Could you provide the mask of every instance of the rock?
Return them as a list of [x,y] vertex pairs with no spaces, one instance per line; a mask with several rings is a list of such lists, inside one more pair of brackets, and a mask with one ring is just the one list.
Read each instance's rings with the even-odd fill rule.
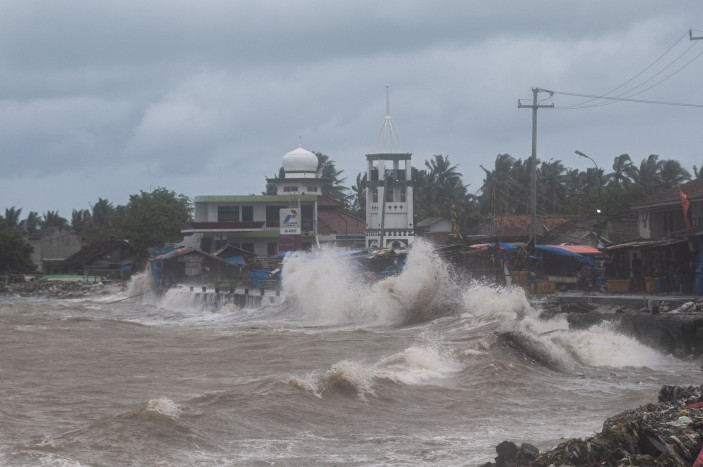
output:
[[32,281],[7,284],[0,284],[0,295],[8,296],[62,298],[79,298],[96,295],[111,293],[124,289],[125,285],[123,282],[111,282],[113,283],[82,281],[75,282],[67,281]]
[[554,465],[602,465],[675,466],[690,467],[703,450],[703,406],[698,407],[698,402],[703,402],[703,385],[699,387],[662,386],[658,398],[660,402],[644,405],[635,410],[629,410],[605,420],[602,431],[591,438],[567,440],[541,456],[534,446],[523,444],[518,448],[513,442],[505,441],[496,447],[498,454],[495,464],[486,464],[486,466],[522,466],[543,467]]

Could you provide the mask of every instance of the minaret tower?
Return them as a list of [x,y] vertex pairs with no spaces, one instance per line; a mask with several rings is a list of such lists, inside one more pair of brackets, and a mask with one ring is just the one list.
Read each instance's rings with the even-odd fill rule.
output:
[[413,216],[413,187],[411,157],[411,153],[401,153],[398,131],[390,116],[389,86],[387,86],[386,116],[379,132],[377,144],[377,154],[367,154],[366,213],[366,248],[403,248],[409,246],[414,239]]

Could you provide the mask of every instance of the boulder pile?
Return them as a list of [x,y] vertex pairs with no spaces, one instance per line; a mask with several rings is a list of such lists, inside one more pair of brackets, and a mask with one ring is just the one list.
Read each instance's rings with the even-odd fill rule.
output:
[[121,283],[110,282],[74,281],[30,281],[5,284],[0,283],[0,296],[40,297],[59,298],[77,298],[114,293],[125,286]]
[[607,419],[601,432],[587,439],[570,439],[542,454],[534,446],[524,443],[520,447],[508,440],[495,447],[498,454],[495,463],[486,463],[483,467],[506,467],[527,466],[536,467],[559,466],[589,466],[593,465],[616,466],[674,466],[689,467],[697,463],[698,457],[703,462],[703,386],[697,387],[662,386],[656,403],[651,403],[634,410],[629,410]]

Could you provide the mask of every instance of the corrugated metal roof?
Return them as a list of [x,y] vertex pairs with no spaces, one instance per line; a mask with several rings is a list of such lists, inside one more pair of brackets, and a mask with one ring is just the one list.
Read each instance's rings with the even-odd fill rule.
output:
[[361,235],[365,234],[366,224],[364,220],[340,211],[332,210],[319,210],[318,214],[317,231],[319,235],[329,235],[333,234],[342,235]]
[[610,251],[625,248],[636,248],[653,247],[657,247],[668,246],[683,243],[688,241],[685,239],[662,239],[658,240],[638,241],[624,243],[607,247],[607,250]]

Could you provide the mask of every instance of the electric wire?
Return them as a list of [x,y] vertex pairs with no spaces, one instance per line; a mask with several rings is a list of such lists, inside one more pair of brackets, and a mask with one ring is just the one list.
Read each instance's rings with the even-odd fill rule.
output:
[[[604,96],[607,96],[623,87],[636,79],[643,74],[652,67],[671,51],[675,46],[685,38],[687,34],[685,32],[681,37],[674,42],[669,48],[656,59],[647,66],[642,70],[631,78],[618,86],[605,93]],[[592,98],[590,99],[578,104],[574,104],[573,106],[563,107],[565,109],[580,108],[584,105],[590,102],[597,101],[597,99]]]

